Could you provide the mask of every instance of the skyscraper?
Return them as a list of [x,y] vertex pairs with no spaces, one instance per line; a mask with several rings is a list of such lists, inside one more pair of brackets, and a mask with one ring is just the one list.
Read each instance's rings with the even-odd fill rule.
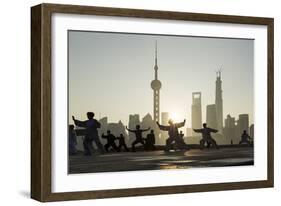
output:
[[238,132],[239,137],[241,136],[244,130],[246,130],[247,134],[248,133],[249,127],[249,115],[247,114],[240,114],[239,117],[237,127],[238,125],[238,130],[239,134]]
[[[161,124],[164,125],[168,125],[169,117],[169,113],[167,112],[162,112],[161,115]],[[166,139],[168,138],[168,133],[165,131],[161,131],[161,138],[162,144],[164,144]]]
[[249,129],[250,131],[250,137],[253,138],[254,138],[254,124],[251,124]]
[[225,125],[223,133],[226,138],[230,144],[231,140],[233,142],[235,142],[237,138],[236,135],[235,126],[236,128],[235,122],[235,118],[230,116],[228,113],[226,120],[225,118]]
[[206,110],[206,122],[208,127],[212,128],[217,129],[217,125],[216,110],[216,105],[214,104],[210,104],[212,105],[207,105]]
[[215,100],[216,110],[217,126],[218,132],[222,134],[223,128],[223,108],[222,91],[222,86],[221,75],[221,71],[216,72],[217,76],[216,77],[216,91]]
[[162,112],[161,115],[161,121],[162,119],[161,124],[164,125],[168,125],[169,117],[169,113],[167,112]]
[[[191,111],[192,119],[192,128],[194,129],[203,127],[202,126],[202,116],[201,99],[201,92],[193,92],[192,95],[192,113]],[[193,132],[193,136],[198,136],[201,134]]]
[[161,83],[158,79],[158,72],[157,55],[157,43],[156,41],[155,50],[155,64],[154,68],[155,76],[154,80],[151,83],[151,87],[153,91],[153,120],[156,122],[160,120],[159,118],[160,114],[160,95]]

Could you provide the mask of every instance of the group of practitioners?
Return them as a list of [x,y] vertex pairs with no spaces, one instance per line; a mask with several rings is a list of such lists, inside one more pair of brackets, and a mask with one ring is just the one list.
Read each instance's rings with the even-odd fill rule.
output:
[[[77,142],[76,134],[73,126],[75,125],[85,129],[85,135],[83,141],[84,155],[92,155],[93,146],[92,143],[94,142],[101,153],[110,152],[108,151],[113,150],[117,152],[121,152],[123,148],[127,153],[129,150],[125,142],[124,134],[120,134],[119,137],[115,137],[110,130],[107,130],[107,134],[102,134],[102,138],[107,140],[107,142],[104,146],[101,142],[98,133],[98,129],[102,125],[93,117],[95,116],[93,112],[87,112],[87,120],[83,121],[78,120],[73,116],[74,125],[70,125],[69,126],[69,153],[70,155],[78,153],[77,152],[76,148]],[[183,138],[184,134],[178,129],[185,125],[186,119],[182,122],[178,123],[174,123],[173,120],[169,120],[167,125],[160,125],[159,122],[156,122],[160,130],[168,132],[168,137],[166,141],[165,151],[176,150],[184,150],[189,149]],[[126,126],[127,131],[135,134],[136,139],[132,142],[131,149],[132,153],[136,151],[135,145],[142,144],[147,152],[155,149],[155,138],[154,131],[150,127],[146,129],[141,129],[140,125],[136,125],[136,129],[131,129]],[[217,149],[219,148],[214,138],[212,138],[211,133],[215,133],[219,130],[208,128],[206,123],[204,123],[203,128],[197,129],[192,129],[196,132],[202,134],[202,138],[200,141],[200,149],[204,149],[205,145],[208,147],[213,147]],[[249,137],[245,130],[243,134],[244,141],[248,141]],[[150,133],[143,139],[143,132],[146,132],[150,130]],[[114,142],[118,139],[118,145]]]
[[[98,133],[98,129],[101,125],[94,117],[94,112],[87,112],[87,120],[83,121],[77,120],[73,115],[72,118],[75,124],[73,125],[69,125],[69,154],[72,155],[77,153],[76,144],[77,146],[77,139],[76,134],[74,128],[74,125],[83,128],[85,129],[85,135],[83,141],[84,155],[92,155],[93,147],[93,142],[95,143],[100,153],[104,153],[113,150],[117,152],[121,152],[123,150],[128,152],[129,150],[126,144],[124,135],[121,133],[119,137],[115,137],[110,130],[107,130],[107,133],[101,135],[101,138],[105,139],[108,141],[104,146],[101,142]],[[136,129],[130,129],[126,127],[126,130],[135,134],[136,139],[132,144],[132,152],[135,152],[135,144],[141,143],[146,151],[150,151],[155,149],[155,138],[154,131],[149,128],[144,130],[140,129],[140,125],[136,125]],[[142,133],[147,131],[150,130],[150,132],[145,138],[142,137]],[[118,145],[114,142],[118,139]]]

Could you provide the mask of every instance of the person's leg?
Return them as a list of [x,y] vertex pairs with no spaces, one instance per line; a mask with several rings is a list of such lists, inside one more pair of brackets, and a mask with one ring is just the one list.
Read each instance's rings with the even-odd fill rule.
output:
[[169,137],[166,141],[166,146],[165,150],[168,151],[170,150],[172,145],[173,139],[174,138]]
[[138,143],[141,143],[145,151],[146,147],[146,144],[143,139],[139,139]]
[[75,152],[75,148],[73,143],[69,143],[69,155],[73,155]]
[[123,145],[124,148],[126,149],[124,150],[128,152],[129,150],[126,144],[124,142]]
[[114,143],[116,142],[112,142],[111,145],[115,151],[119,152],[120,151],[116,144]]
[[135,145],[138,143],[136,139],[132,144],[132,152],[135,152]]
[[119,152],[123,151],[122,150],[122,145],[123,144],[119,143],[118,148]]
[[84,154],[87,155],[91,155],[90,145],[88,145],[92,142],[90,141],[89,140],[85,138],[83,142],[84,150]]
[[182,150],[188,149],[187,146],[187,144],[183,141],[185,140],[180,140],[179,143],[179,148]]
[[104,147],[100,141],[99,137],[97,136],[96,136],[93,141],[94,141],[96,145],[102,154],[103,152],[104,154],[105,149],[104,151]]
[[217,149],[219,149],[219,148],[215,140],[216,139],[210,138],[210,141],[213,146]]
[[104,146],[105,151],[108,152],[108,150],[110,146],[109,142],[108,144],[107,142]]
[[202,139],[200,141],[200,149],[203,150],[204,149],[205,141],[206,140]]
[[210,148],[212,143],[210,142],[212,141],[207,141],[207,148],[209,149]]

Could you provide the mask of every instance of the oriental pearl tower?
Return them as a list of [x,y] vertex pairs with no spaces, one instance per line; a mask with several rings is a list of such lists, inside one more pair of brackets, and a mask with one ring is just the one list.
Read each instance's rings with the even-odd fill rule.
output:
[[151,86],[151,87],[153,91],[153,100],[154,116],[153,115],[154,119],[155,122],[159,122],[160,112],[160,95],[161,83],[158,79],[158,73],[157,56],[157,42],[156,40],[155,49],[155,67],[154,65],[155,77],[153,81],[152,79]]

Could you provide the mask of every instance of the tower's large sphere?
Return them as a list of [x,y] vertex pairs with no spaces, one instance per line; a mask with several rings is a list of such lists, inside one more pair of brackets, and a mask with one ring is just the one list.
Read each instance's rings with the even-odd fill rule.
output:
[[153,80],[151,83],[151,88],[154,90],[160,90],[161,86],[161,82],[158,80]]

